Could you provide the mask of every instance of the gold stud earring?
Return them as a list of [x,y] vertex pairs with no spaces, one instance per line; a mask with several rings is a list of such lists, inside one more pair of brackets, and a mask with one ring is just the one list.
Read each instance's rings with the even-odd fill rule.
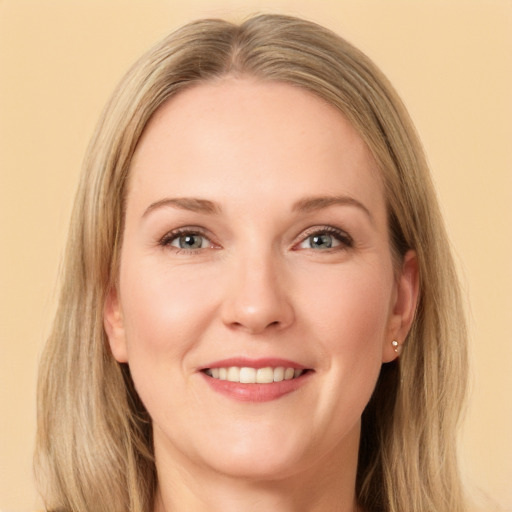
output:
[[399,354],[399,345],[398,341],[394,340],[392,341],[392,345],[394,349],[395,353]]

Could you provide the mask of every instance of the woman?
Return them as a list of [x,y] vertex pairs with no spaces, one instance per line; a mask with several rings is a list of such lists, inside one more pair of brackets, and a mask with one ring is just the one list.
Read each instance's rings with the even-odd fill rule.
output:
[[465,390],[466,368],[465,329],[456,276],[424,156],[407,113],[386,79],[363,54],[326,29],[296,18],[264,14],[237,26],[217,19],[195,22],[175,32],[145,55],[124,78],[105,111],[90,146],[73,214],[59,308],[41,366],[36,465],[49,510],[84,511],[277,510],[281,511],[465,511],[455,452],[455,433]]

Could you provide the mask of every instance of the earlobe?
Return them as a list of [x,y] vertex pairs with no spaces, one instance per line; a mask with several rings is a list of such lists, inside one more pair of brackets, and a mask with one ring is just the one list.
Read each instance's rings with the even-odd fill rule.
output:
[[112,353],[115,359],[122,364],[128,361],[125,336],[123,317],[117,291],[115,288],[111,288],[106,298],[103,314],[103,320],[105,331],[107,335]]
[[391,314],[389,323],[388,336],[384,343],[383,350],[383,362],[388,362],[394,360],[400,353],[404,342],[413,322],[416,310],[419,292],[419,276],[417,256],[415,251],[411,250],[405,254],[400,274],[397,279],[396,297]]

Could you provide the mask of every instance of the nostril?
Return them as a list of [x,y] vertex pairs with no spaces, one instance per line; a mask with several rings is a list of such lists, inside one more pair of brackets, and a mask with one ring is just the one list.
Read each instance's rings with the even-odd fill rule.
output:
[[275,331],[282,329],[292,324],[294,319],[294,314],[292,306],[289,302],[282,297],[276,297],[266,292],[266,287],[261,290],[247,290],[236,293],[234,292],[229,295],[223,303],[221,315],[224,324],[234,330],[241,330],[256,334],[261,333],[268,329]]
[[273,330],[278,329],[282,326],[282,322],[278,321],[273,321],[268,324],[264,322],[260,323],[252,322],[242,323],[244,322],[231,322],[230,327],[235,330],[246,330],[251,332],[255,334],[263,332],[269,329]]

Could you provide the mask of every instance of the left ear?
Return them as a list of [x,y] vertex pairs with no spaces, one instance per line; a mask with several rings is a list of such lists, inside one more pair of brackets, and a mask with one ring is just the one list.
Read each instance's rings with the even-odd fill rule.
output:
[[[419,291],[419,277],[417,257],[415,251],[409,250],[404,256],[402,266],[396,280],[395,300],[389,317],[387,336],[384,341],[382,358],[383,362],[389,362],[395,359],[398,355],[414,319]],[[398,341],[398,347],[393,346],[392,341]]]

